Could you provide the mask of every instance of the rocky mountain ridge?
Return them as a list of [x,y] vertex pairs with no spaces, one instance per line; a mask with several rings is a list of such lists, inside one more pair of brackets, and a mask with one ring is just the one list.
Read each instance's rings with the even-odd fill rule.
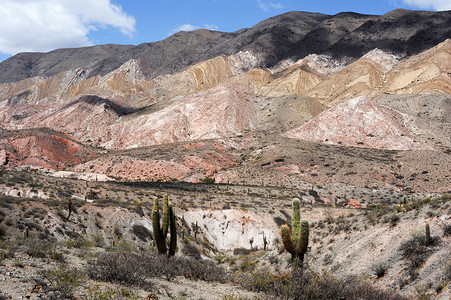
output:
[[203,29],[190,32],[179,32],[162,41],[135,46],[107,45],[70,49],[61,49],[46,53],[22,53],[0,63],[0,69],[8,71],[0,74],[0,83],[10,83],[37,76],[49,77],[76,67],[89,69],[91,77],[99,75],[103,76],[118,68],[131,59],[137,60],[147,78],[153,78],[163,74],[170,74],[182,70],[188,66],[223,54],[228,56],[243,51],[251,51],[254,55],[259,54],[259,67],[270,67],[287,58],[300,59],[310,54],[327,54],[340,58],[359,58],[376,47],[384,51],[408,56],[422,52],[451,37],[450,11],[437,12],[411,11],[399,9],[380,16],[365,15],[354,13],[341,13],[332,16],[323,14],[294,11],[265,20],[251,28],[241,30],[231,33],[218,32]]
[[[368,16],[345,12],[334,16],[294,12],[268,19],[251,28],[228,34],[204,30],[178,33],[159,43],[130,46],[105,45],[87,49],[57,50],[47,54],[39,54],[30,76],[39,75],[11,83],[0,84],[0,125],[4,132],[49,128],[66,136],[84,147],[97,147],[96,153],[112,152],[97,158],[92,154],[59,160],[59,155],[49,155],[46,147],[25,143],[19,157],[6,150],[3,161],[5,166],[28,165],[63,169],[89,158],[93,159],[72,168],[83,172],[93,171],[117,178],[149,180],[171,180],[198,181],[210,176],[218,182],[233,181],[253,181],[245,173],[266,174],[278,184],[287,176],[295,176],[294,182],[305,180],[314,181],[334,171],[318,171],[318,163],[306,166],[293,156],[298,154],[294,149],[285,153],[286,157],[274,165],[257,161],[262,158],[280,160],[265,154],[277,155],[261,137],[274,140],[274,145],[297,145],[287,139],[297,139],[346,147],[362,147],[376,151],[393,150],[414,151],[412,157],[426,157],[417,151],[447,153],[451,145],[450,100],[451,40],[446,26],[430,30],[421,46],[410,47],[409,41],[421,37],[425,29],[449,22],[449,12],[431,13],[398,10],[382,16]],[[384,171],[376,171],[373,177],[377,182],[395,184],[401,175],[384,167]],[[360,50],[345,55],[337,50],[345,40],[353,50],[355,35],[361,37]],[[449,174],[444,171],[444,182],[429,182],[430,191],[444,191],[450,189]],[[21,54],[0,64],[8,73],[10,64],[29,54]],[[423,191],[429,189],[413,175],[411,184]],[[445,30],[438,45],[434,30]],[[201,145],[197,153],[190,153],[187,147]],[[48,56],[54,61],[54,67],[48,68]],[[58,60],[59,52],[64,53],[64,64]],[[35,158],[44,155],[47,159],[30,159],[32,151]],[[411,18],[417,18],[420,25],[412,25]],[[83,61],[93,49],[97,54]],[[11,135],[2,143],[11,145]],[[314,37],[323,48],[315,48]],[[444,155],[443,166],[450,163]],[[171,155],[154,154],[165,151]],[[349,180],[342,177],[331,180]],[[430,42],[432,47],[423,51]],[[14,82],[16,77],[8,75]],[[72,56],[75,62],[70,66]]]

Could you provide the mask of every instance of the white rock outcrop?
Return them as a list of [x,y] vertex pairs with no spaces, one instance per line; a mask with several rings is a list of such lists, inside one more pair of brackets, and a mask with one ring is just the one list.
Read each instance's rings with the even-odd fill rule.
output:
[[276,243],[274,241],[279,238],[278,227],[270,215],[260,215],[253,212],[237,210],[195,210],[182,213],[185,220],[190,226],[197,223],[199,229],[212,244],[218,249],[223,251],[232,250],[236,248],[243,248],[250,249],[250,239],[254,239],[252,247],[255,248],[263,249],[263,232],[268,243],[267,249],[274,249]]

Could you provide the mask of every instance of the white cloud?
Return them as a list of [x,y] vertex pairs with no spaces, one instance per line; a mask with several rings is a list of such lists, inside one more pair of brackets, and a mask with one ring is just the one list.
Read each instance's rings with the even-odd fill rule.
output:
[[451,0],[404,0],[405,3],[409,5],[424,9],[433,9],[439,11],[447,10],[451,10]]
[[214,31],[218,31],[218,29],[219,29],[217,25],[213,24],[204,24],[204,28],[210,30]]
[[258,5],[261,9],[265,11],[269,11],[271,8],[274,9],[281,9],[285,7],[280,3],[279,2],[275,3],[271,2],[270,3],[266,3],[261,0],[257,0]]
[[190,24],[182,24],[184,25],[180,25],[169,32],[168,35],[171,35],[181,31],[192,31],[203,28],[216,31],[218,30],[218,26],[213,24],[204,24],[203,26],[199,26]]
[[0,5],[0,52],[11,54],[27,51],[47,51],[64,47],[74,47],[92,45],[88,37],[89,31],[100,30],[109,26],[119,29],[123,34],[131,36],[135,30],[135,19],[124,12],[121,7],[111,4],[109,0],[1,0]]
[[280,3],[270,3],[270,6],[275,9],[282,9],[285,7]]

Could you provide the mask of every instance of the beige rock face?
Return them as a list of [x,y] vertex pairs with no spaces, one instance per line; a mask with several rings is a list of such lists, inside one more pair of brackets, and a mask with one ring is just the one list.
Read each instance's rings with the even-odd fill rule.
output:
[[331,75],[313,88],[308,91],[307,95],[329,105],[333,105],[348,99],[363,95],[371,95],[383,81],[384,68],[376,62],[369,59],[363,58]]
[[411,132],[399,122],[396,116],[389,110],[380,106],[372,100],[362,96],[343,102],[328,110],[320,114],[300,127],[290,131],[286,134],[288,137],[326,143],[340,144],[348,146],[364,147],[397,150],[428,149],[432,149],[432,147],[424,142],[415,140]]
[[451,40],[447,40],[433,48],[410,58],[396,66],[394,69],[387,74],[383,88],[383,91],[392,94],[407,94],[430,93],[451,93],[451,79],[450,75],[451,65]]
[[235,75],[233,71],[232,67],[229,61],[225,55],[223,55],[212,59],[199,63],[188,69],[188,73],[192,75],[197,84],[196,91],[204,91],[223,83],[233,76]]

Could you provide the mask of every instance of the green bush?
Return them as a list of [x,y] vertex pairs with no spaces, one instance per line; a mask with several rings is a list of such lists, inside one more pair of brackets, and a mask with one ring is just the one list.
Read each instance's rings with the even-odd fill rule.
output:
[[84,248],[82,249],[90,248],[94,246],[95,246],[95,242],[88,239],[89,238],[83,235],[77,234],[76,233],[75,238],[66,241],[66,246],[69,248],[77,248],[79,249]]
[[79,270],[65,266],[66,265],[60,265],[58,268],[54,268],[41,272],[41,274],[48,283],[50,290],[57,294],[57,298],[62,299],[67,299],[71,298],[74,293],[76,289],[81,283],[82,277]]

